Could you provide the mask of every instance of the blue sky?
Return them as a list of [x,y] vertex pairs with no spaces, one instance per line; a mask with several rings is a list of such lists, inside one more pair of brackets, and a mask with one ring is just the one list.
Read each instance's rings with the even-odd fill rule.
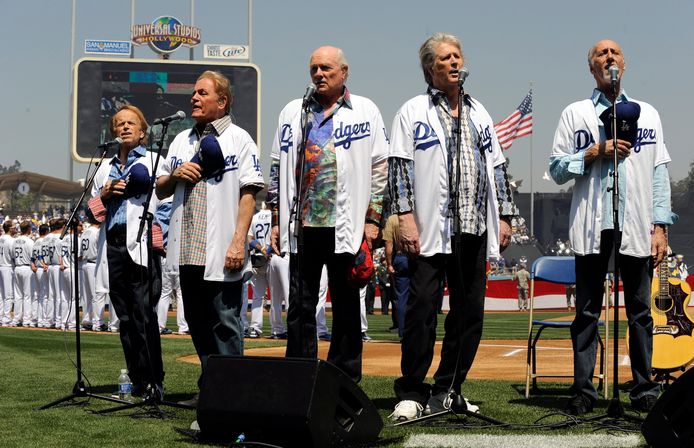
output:
[[[262,83],[261,104],[261,151],[264,168],[268,167],[270,145],[279,111],[289,100],[302,95],[308,80],[308,57],[315,47],[329,43],[343,48],[350,65],[349,88],[355,93],[369,97],[379,106],[388,128],[401,103],[426,89],[416,57],[420,44],[432,33],[443,30],[460,36],[470,75],[466,83],[467,90],[484,104],[496,122],[506,117],[520,103],[533,81],[535,126],[531,144],[529,136],[516,141],[508,153],[511,175],[524,181],[520,191],[529,192],[531,171],[535,191],[559,191],[554,182],[542,180],[559,114],[568,103],[589,96],[595,83],[587,70],[586,53],[595,41],[612,37],[622,45],[628,65],[622,85],[631,96],[652,103],[661,113],[667,145],[671,155],[670,174],[675,181],[687,175],[692,160],[689,119],[694,87],[689,79],[694,70],[694,29],[690,24],[694,11],[694,2],[630,0],[566,2],[545,0],[468,2],[461,0],[439,1],[353,0],[346,2],[321,1],[254,0],[252,62],[260,67]],[[7,165],[19,160],[25,170],[68,178],[70,58],[71,0],[0,0],[0,56],[4,106],[0,110],[0,129],[2,136],[0,164]],[[84,39],[130,39],[130,0],[77,0],[75,61],[83,56]],[[203,43],[247,44],[247,0],[196,0],[194,24],[202,29]],[[187,25],[191,19],[189,0],[140,0],[136,2],[135,23],[148,23],[160,15],[173,15]],[[152,51],[144,46],[135,50],[136,58],[156,58]],[[84,177],[86,165],[75,163],[74,178]],[[178,51],[172,59],[188,58],[188,49]],[[202,43],[195,58],[202,60]]]

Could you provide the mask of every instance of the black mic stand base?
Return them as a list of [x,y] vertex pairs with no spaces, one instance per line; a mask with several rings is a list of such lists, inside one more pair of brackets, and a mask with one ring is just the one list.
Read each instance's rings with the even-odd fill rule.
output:
[[421,416],[417,418],[395,423],[393,425],[394,427],[405,426],[433,419],[450,414],[457,416],[463,415],[481,420],[492,425],[500,427],[510,426],[506,423],[476,412],[469,411],[462,395],[455,394],[450,408],[442,411]]
[[125,402],[121,400],[113,400],[125,404],[102,410],[91,412],[95,414],[106,414],[136,408],[148,408],[145,414],[156,418],[165,419],[168,417],[167,412],[160,408],[163,405],[183,409],[195,410],[195,407],[188,405],[163,400],[163,392],[155,388],[148,386],[142,400],[138,402]]
[[[66,403],[66,405],[86,405],[91,398],[99,399],[122,404],[128,403],[128,402],[118,399],[106,396],[95,394],[88,392],[83,381],[80,380],[74,384],[71,394],[39,407],[35,408],[37,410],[42,410],[57,406]],[[87,400],[79,401],[75,400],[81,398],[87,398]]]

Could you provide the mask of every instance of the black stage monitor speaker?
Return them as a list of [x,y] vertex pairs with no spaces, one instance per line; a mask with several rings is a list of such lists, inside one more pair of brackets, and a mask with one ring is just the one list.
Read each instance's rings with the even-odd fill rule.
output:
[[218,440],[235,440],[242,432],[248,442],[254,441],[272,443],[285,447],[290,446],[315,447],[338,446],[342,447],[375,441],[384,425],[374,405],[356,383],[334,365],[321,360],[286,358],[222,356],[210,356],[204,373],[197,411],[197,418],[203,438]]
[[668,387],[660,397],[642,425],[642,433],[650,446],[656,448],[689,448],[694,447],[694,368],[690,368]]

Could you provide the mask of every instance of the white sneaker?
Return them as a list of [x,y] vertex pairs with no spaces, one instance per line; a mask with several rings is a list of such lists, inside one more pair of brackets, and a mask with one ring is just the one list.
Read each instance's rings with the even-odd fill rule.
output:
[[[425,415],[429,415],[433,413],[438,413],[450,410],[452,405],[452,396],[445,392],[432,396],[428,401],[423,413]],[[467,411],[475,413],[479,413],[479,406],[470,403],[467,398],[463,397],[464,400],[467,407]]]
[[467,410],[470,412],[477,413],[479,413],[479,406],[473,404],[469,402],[467,398],[463,397],[465,402],[467,406]]
[[412,400],[401,400],[395,407],[393,412],[389,416],[390,419],[396,422],[401,422],[410,420],[415,419],[421,417],[423,410],[422,404]]

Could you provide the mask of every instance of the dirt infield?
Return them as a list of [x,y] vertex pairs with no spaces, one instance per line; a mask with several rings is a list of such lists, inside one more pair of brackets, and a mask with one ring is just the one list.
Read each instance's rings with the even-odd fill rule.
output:
[[[527,340],[483,340],[468,378],[525,381],[527,356]],[[363,362],[363,375],[386,376],[399,376],[401,350],[399,342],[374,342],[364,343]],[[573,371],[571,340],[549,340],[538,343],[538,373],[543,374],[572,375]],[[251,356],[260,356],[283,357],[285,352],[285,345],[280,346],[246,349],[245,354]],[[624,343],[620,340],[620,382],[629,380],[631,376],[629,361]],[[438,367],[441,341],[436,343],[435,356],[429,372],[430,377]],[[326,359],[329,343],[320,341],[318,345],[320,359]],[[197,356],[188,356],[180,359],[187,362],[199,363]],[[608,373],[612,374],[612,354],[611,349],[608,358]],[[562,381],[571,382],[571,378],[552,378],[547,381]]]

